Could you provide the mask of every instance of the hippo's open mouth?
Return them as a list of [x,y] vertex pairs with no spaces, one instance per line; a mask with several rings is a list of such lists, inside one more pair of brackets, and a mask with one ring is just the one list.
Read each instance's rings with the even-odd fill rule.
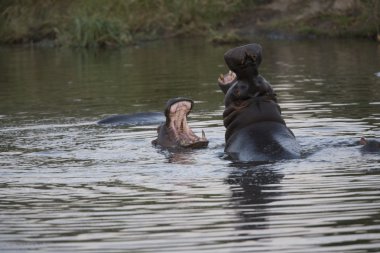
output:
[[220,74],[220,76],[218,79],[218,84],[221,89],[222,90],[225,95],[231,86],[232,87],[233,84],[237,82],[237,78],[236,74],[232,71],[231,70],[226,74]]
[[179,146],[189,148],[200,148],[207,147],[208,141],[203,130],[202,131],[202,138],[194,134],[187,122],[187,115],[191,112],[193,105],[193,101],[186,99],[179,98],[168,102],[166,112],[166,125],[176,141]]
[[218,79],[219,84],[222,85],[229,85],[233,84],[236,80],[237,78],[235,73],[231,71],[230,71],[226,74],[220,74],[220,77]]

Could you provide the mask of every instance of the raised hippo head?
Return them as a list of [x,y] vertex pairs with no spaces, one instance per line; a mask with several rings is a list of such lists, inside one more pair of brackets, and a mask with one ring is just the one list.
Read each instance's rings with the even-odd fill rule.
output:
[[[221,74],[218,80],[218,85],[226,96],[229,97],[228,104],[232,100],[237,100],[248,99],[252,97],[263,96],[271,96],[274,101],[276,101],[276,95],[271,86],[258,72],[258,68],[261,63],[262,57],[261,53],[262,49],[260,45],[254,43],[230,49],[224,55],[224,59],[230,71],[226,74]],[[228,91],[230,94],[227,95]]]
[[227,65],[230,70],[227,74],[221,74],[218,80],[219,85],[223,92],[226,94],[229,88],[230,87],[239,80],[252,80],[253,78],[258,76],[258,67],[260,66],[262,58],[262,47],[258,44],[255,43],[251,44],[245,45],[230,49],[224,55],[224,59]]
[[165,148],[202,148],[207,147],[208,141],[203,130],[202,131],[202,138],[194,134],[187,122],[187,116],[191,111],[193,107],[194,103],[191,99],[183,98],[174,98],[176,99],[171,99],[167,102],[165,112],[166,122],[161,124],[158,128],[158,135],[157,139],[152,142],[154,145],[158,145]]
[[260,66],[262,58],[262,47],[258,44],[254,43],[230,49],[224,55],[224,59],[229,69],[235,73],[236,73],[238,79],[250,78],[258,75],[258,67]]

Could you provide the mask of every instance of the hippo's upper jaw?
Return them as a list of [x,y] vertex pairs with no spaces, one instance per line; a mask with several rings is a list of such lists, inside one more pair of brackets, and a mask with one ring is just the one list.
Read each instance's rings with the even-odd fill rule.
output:
[[258,75],[258,69],[261,63],[262,53],[262,47],[258,44],[254,43],[230,49],[224,55],[224,59],[229,69],[236,73],[238,79],[251,78]]
[[158,129],[158,138],[152,143],[166,148],[176,148],[180,147],[185,148],[202,148],[207,147],[208,141],[203,130],[201,138],[194,134],[187,122],[187,116],[191,111],[194,104],[192,100],[184,98],[175,98],[177,99],[172,99],[167,102],[166,111],[165,109],[166,122],[160,125]]

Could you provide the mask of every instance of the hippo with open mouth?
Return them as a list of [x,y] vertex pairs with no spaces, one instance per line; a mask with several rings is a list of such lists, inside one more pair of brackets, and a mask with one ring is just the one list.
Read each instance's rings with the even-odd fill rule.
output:
[[[237,92],[245,92],[246,95],[252,96],[262,96],[267,95],[271,96],[274,101],[277,101],[276,96],[270,84],[258,72],[258,67],[260,66],[262,59],[262,47],[258,44],[255,43],[231,49],[225,53],[224,58],[226,63],[230,70],[226,75],[221,74],[218,80],[218,84],[225,95],[233,85],[235,90],[231,93],[232,97]],[[240,96],[243,94],[237,94]]]
[[158,135],[157,139],[153,140],[152,144],[162,147],[167,148],[204,148],[208,146],[208,141],[203,130],[202,131],[202,136],[200,137],[194,134],[187,122],[187,117],[191,111],[193,107],[194,103],[191,99],[183,98],[175,98],[169,100],[166,105],[165,113],[166,121],[159,126],[157,131]]
[[300,158],[300,146],[293,133],[287,126],[281,115],[281,111],[276,99],[276,95],[268,82],[258,74],[258,68],[261,62],[261,47],[257,43],[230,49],[224,56],[226,63],[231,70],[227,75],[222,75],[218,80],[218,85],[225,94],[224,104],[225,108],[223,115],[223,123],[226,128],[225,141],[225,151],[233,160],[244,161],[272,161],[284,159]]

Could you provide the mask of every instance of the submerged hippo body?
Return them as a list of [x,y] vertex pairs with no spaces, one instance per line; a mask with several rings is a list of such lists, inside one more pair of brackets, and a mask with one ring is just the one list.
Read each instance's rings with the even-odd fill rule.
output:
[[142,112],[140,113],[126,114],[120,115],[116,115],[105,118],[97,122],[97,123],[102,125],[123,126],[132,126],[149,125],[153,125],[158,124],[165,121],[165,117],[163,113],[159,112]]
[[380,141],[375,139],[367,139],[363,137],[362,137],[359,142],[362,146],[360,149],[361,152],[364,153],[380,153]]
[[225,94],[224,104],[225,108],[223,115],[224,126],[226,127],[225,141],[226,141],[225,151],[233,160],[244,161],[272,161],[284,159],[300,158],[300,146],[291,130],[286,125],[281,115],[281,110],[277,102],[276,95],[270,85],[258,72],[258,68],[261,62],[261,47],[257,44],[251,44],[229,50],[224,56],[226,63],[231,70],[227,75],[222,75],[218,80],[219,86]]
[[168,101],[166,105],[165,114],[166,120],[158,128],[158,137],[151,144],[165,148],[202,148],[207,147],[208,141],[203,130],[201,138],[194,134],[187,122],[187,116],[191,111],[194,104],[192,100],[185,98],[175,98]]

